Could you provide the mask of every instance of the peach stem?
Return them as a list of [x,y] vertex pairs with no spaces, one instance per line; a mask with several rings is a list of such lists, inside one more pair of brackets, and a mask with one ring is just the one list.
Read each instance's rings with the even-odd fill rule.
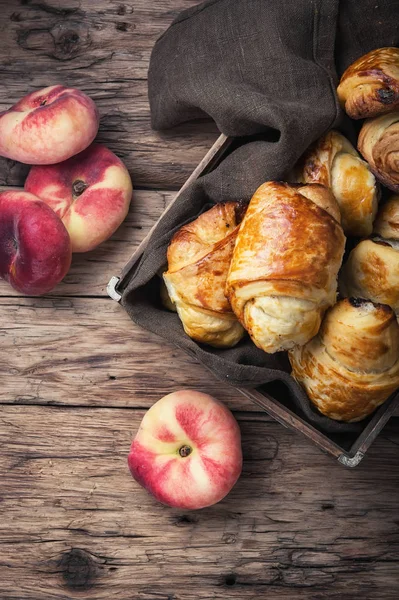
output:
[[80,196],[85,190],[89,187],[88,184],[81,180],[77,180],[73,182],[72,188],[73,196],[76,197]]
[[192,449],[191,447],[187,445],[183,445],[179,450],[179,453],[181,457],[186,457],[190,455],[192,451]]

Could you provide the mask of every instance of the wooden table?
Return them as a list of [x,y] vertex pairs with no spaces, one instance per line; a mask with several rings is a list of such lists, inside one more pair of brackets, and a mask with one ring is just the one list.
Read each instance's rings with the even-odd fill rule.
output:
[[[398,419],[392,419],[357,469],[345,470],[299,436],[283,428],[231,389],[226,389],[184,353],[134,326],[120,306],[106,297],[106,282],[122,267],[171,198],[215,140],[217,133],[214,124],[188,125],[162,135],[151,131],[146,93],[146,77],[151,47],[179,10],[194,5],[198,0],[138,0],[124,1],[88,0],[0,0],[0,111],[28,92],[57,82],[80,88],[94,98],[102,114],[99,138],[124,160],[132,175],[136,192],[129,217],[113,238],[90,254],[74,256],[72,269],[62,284],[45,298],[23,298],[4,283],[0,284],[1,455],[0,510],[0,600],[66,600],[75,599],[161,600],[260,599],[314,600],[397,599],[399,580],[399,434]],[[215,507],[196,512],[172,510],[157,503],[129,477],[126,460],[130,442],[147,408],[164,393],[191,386],[216,395],[233,409],[243,432],[244,467],[242,477],[230,495]],[[0,158],[0,185],[23,186],[27,167]]]

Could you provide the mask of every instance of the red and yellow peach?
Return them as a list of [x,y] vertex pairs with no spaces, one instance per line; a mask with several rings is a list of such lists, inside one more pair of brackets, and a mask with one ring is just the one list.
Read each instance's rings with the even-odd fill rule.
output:
[[79,90],[56,85],[33,92],[26,96],[9,109],[0,113],[0,155],[26,164],[54,164],[65,160],[87,148],[95,138],[99,125],[99,113],[93,100]]
[[184,390],[167,395],[153,405],[145,415],[132,445],[128,458],[129,467],[133,477],[159,501],[170,506],[188,509],[197,509],[212,505],[222,500],[235,484],[241,472],[242,464],[242,456],[239,427],[231,412],[222,404],[209,395],[191,390]]
[[73,252],[85,252],[92,249],[112,235],[126,217],[132,195],[132,184],[128,171],[120,159],[106,147],[93,143],[89,148],[66,161],[55,165],[35,166],[31,169],[25,184],[25,190],[36,195],[53,209],[62,220],[70,234]]
[[0,195],[0,277],[5,279],[18,291],[27,295],[41,295],[47,293],[61,281],[68,271],[71,263],[71,246],[68,232],[59,217],[43,202],[33,195],[22,191],[4,191]]

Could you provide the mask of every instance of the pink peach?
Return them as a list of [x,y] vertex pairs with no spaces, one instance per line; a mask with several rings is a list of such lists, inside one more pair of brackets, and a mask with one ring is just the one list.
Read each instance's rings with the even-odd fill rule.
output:
[[99,116],[97,108],[92,99],[82,92],[76,89],[55,85],[34,92],[26,96],[9,109],[0,113],[0,155],[26,164],[53,164],[65,160],[87,148],[95,138],[99,125]]
[[132,445],[128,458],[129,467],[133,477],[159,501],[170,506],[188,509],[197,509],[212,505],[222,500],[235,484],[241,472],[242,464],[242,456],[239,427],[231,412],[222,404],[209,395],[191,390],[184,390],[167,395],[153,405],[145,415]]
[[33,195],[22,191],[5,191],[0,194],[0,277],[5,279],[18,291],[27,295],[39,295],[47,293],[61,281],[68,271],[71,263],[71,246],[68,232],[60,219],[48,206]]
[[132,184],[128,171],[120,159],[106,147],[93,143],[88,149],[64,162],[54,165],[32,167],[25,184],[25,190],[38,196],[52,208],[63,221],[70,235],[73,252],[87,252],[110,237],[123,221],[127,214],[132,195]]

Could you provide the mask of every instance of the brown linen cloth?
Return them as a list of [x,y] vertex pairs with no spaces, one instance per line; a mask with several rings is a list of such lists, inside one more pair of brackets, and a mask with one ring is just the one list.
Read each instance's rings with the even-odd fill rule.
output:
[[356,58],[376,47],[398,45],[399,2],[385,0],[212,0],[182,13],[154,46],[149,73],[149,93],[153,128],[160,129],[172,127],[184,121],[211,116],[223,133],[233,136],[254,136],[225,158],[218,168],[194,182],[160,221],[122,298],[122,303],[134,322],[172,342],[194,356],[224,382],[239,386],[270,388],[273,382],[283,382],[286,387],[286,398],[292,407],[318,428],[332,433],[360,431],[364,425],[338,423],[316,412],[303,391],[291,378],[286,354],[266,355],[246,337],[233,349],[216,349],[196,343],[185,334],[177,315],[162,308],[159,299],[159,280],[156,273],[164,267],[167,247],[173,233],[184,223],[193,219],[208,205],[223,201],[249,200],[259,185],[268,180],[282,178],[290,170],[309,144],[333,127],[346,126],[335,92],[339,74]]

